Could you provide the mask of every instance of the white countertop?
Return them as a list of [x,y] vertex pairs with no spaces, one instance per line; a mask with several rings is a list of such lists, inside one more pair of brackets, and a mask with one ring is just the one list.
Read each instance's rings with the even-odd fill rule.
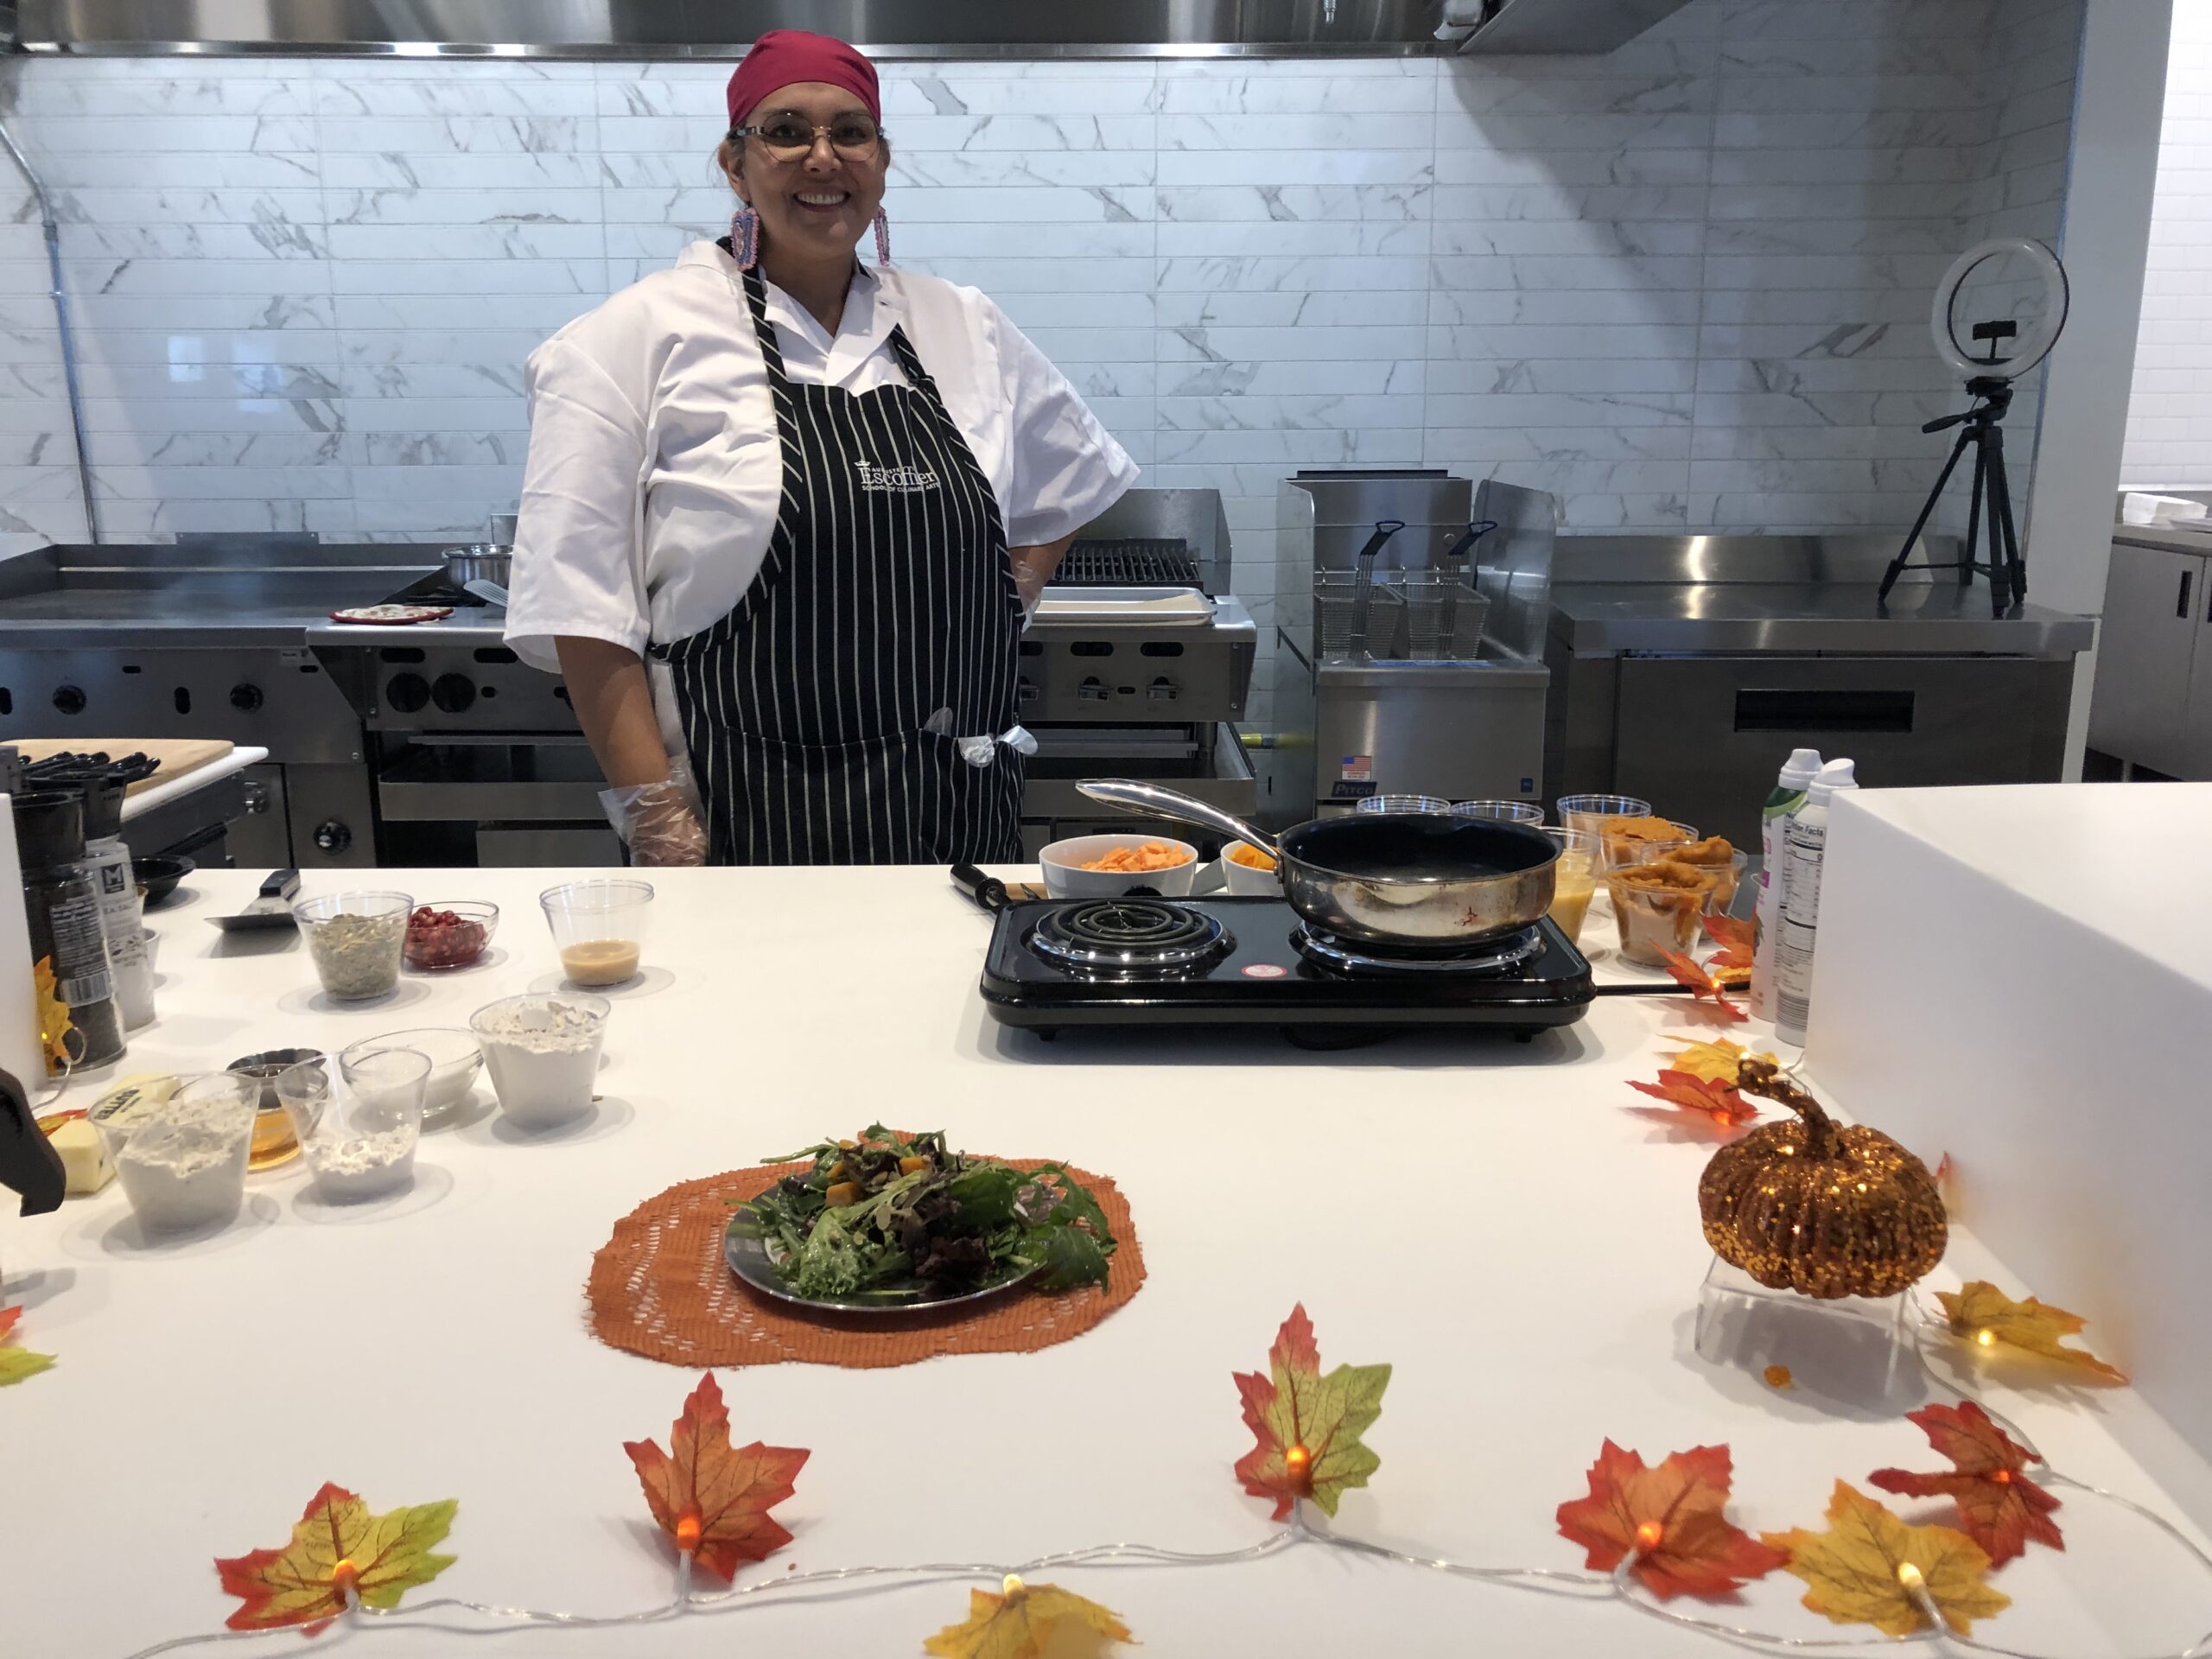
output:
[[[1351,1054],[1302,1053],[1269,1033],[1030,1036],[995,1027],[976,991],[989,922],[931,869],[662,871],[645,984],[616,998],[600,1117],[579,1133],[532,1145],[492,1117],[423,1139],[416,1192],[379,1219],[315,1220],[297,1166],[250,1180],[250,1224],[170,1255],[137,1249],[119,1187],[29,1222],[0,1217],[1,1303],[28,1303],[22,1338],[60,1364],[0,1395],[0,1548],[10,1653],[101,1656],[219,1624],[231,1611],[209,1559],[275,1545],[325,1479],[385,1508],[457,1497],[456,1565],[429,1591],[516,1606],[613,1613],[665,1599],[668,1564],[620,1442],[664,1435],[697,1376],[603,1346],[585,1328],[581,1287],[617,1219],[661,1189],[881,1119],[1003,1155],[1058,1157],[1115,1177],[1132,1205],[1150,1277],[1134,1301],[1083,1338],[1032,1355],[969,1356],[871,1372],[791,1364],[721,1372],[737,1438],[813,1449],[782,1518],[797,1541],[740,1580],[841,1565],[1006,1560],[1118,1540],[1219,1551],[1264,1540],[1271,1522],[1230,1472],[1249,1443],[1229,1373],[1257,1369],[1294,1301],[1309,1309],[1325,1363],[1391,1362],[1373,1486],[1346,1497],[1337,1525],[1358,1536],[1489,1565],[1580,1567],[1553,1520],[1607,1436],[1648,1456],[1725,1440],[1736,1459],[1735,1518],[1753,1529],[1817,1526],[1832,1484],[1885,1465],[1938,1467],[1918,1432],[1697,1361],[1689,1332],[1707,1255],[1694,1200],[1707,1147],[1639,1111],[1627,1081],[1656,1075],[1659,1036],[1688,1027],[1677,1001],[1602,998],[1582,1025],[1535,1041],[1421,1034]],[[1119,1610],[1155,1656],[1390,1651],[1671,1655],[1724,1649],[1630,1613],[1310,1549],[1237,1567],[1050,1574]],[[325,1046],[413,1025],[459,1025],[483,1001],[552,982],[558,970],[534,900],[552,872],[373,872],[361,881],[504,906],[491,963],[457,975],[407,979],[385,1007],[343,1012],[323,1001],[296,937],[232,939],[202,919],[249,897],[258,872],[198,872],[182,904],[159,912],[162,1016],[118,1070],[203,1070],[272,1046]],[[514,1632],[486,1651],[512,1655],[903,1654],[966,1612],[965,1586],[940,1583],[626,1630]],[[2118,1522],[2068,1497],[2069,1554],[2037,1551],[2003,1572],[2017,1607],[1977,1635],[2039,1653],[2152,1652],[2129,1620],[2158,1597],[2212,1598]],[[2171,1510],[2175,1501],[2099,1427],[2103,1403],[1992,1393],[2064,1468]],[[1789,1636],[1882,1638],[1802,1611],[1798,1580],[1777,1574],[1719,1617]],[[1961,1229],[1931,1287],[2002,1272]],[[379,1628],[378,1652],[468,1653],[454,1637]]]

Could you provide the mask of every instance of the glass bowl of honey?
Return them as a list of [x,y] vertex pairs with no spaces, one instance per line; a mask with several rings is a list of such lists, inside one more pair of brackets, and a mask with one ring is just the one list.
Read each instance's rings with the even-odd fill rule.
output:
[[257,1172],[282,1166],[298,1155],[301,1149],[293,1124],[275,1090],[276,1076],[296,1064],[322,1058],[321,1051],[308,1048],[286,1048],[260,1052],[232,1062],[225,1070],[255,1080],[258,1087],[251,1144],[247,1166],[249,1172]]

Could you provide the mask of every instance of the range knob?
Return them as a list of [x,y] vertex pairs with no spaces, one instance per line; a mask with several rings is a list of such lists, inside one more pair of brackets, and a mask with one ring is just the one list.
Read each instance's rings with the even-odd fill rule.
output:
[[1155,678],[1147,690],[1147,699],[1154,702],[1174,702],[1179,697],[1179,689],[1173,681],[1165,677]]
[[430,685],[423,677],[411,673],[401,673],[393,677],[385,688],[385,699],[386,706],[396,714],[412,714],[428,706],[431,693]]
[[344,852],[352,844],[353,834],[349,826],[340,820],[330,819],[319,825],[314,832],[313,838],[317,848],[325,854],[334,856]]
[[52,701],[54,708],[62,715],[73,716],[82,713],[87,705],[87,695],[80,689],[73,685],[63,684],[54,692]]
[[1087,678],[1077,687],[1077,695],[1079,702],[1103,702],[1107,700],[1110,695],[1109,688],[1094,676]]
[[466,677],[454,672],[439,677],[430,688],[431,700],[441,711],[448,715],[458,715],[467,710],[474,702],[477,694],[475,685]]
[[233,709],[242,712],[252,712],[263,707],[265,696],[259,688],[250,683],[241,683],[232,688],[229,695],[229,700]]

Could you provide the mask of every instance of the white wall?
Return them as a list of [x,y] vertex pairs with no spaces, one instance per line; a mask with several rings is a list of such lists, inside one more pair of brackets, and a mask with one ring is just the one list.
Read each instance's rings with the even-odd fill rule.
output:
[[2176,0],[2171,5],[2171,36],[2148,256],[2122,466],[2122,480],[2128,487],[2212,489],[2212,4],[2203,0]]
[[[1643,38],[1605,58],[897,66],[886,75],[897,257],[993,291],[1077,380],[1158,483],[1222,487],[1238,529],[1264,535],[1277,479],[1300,464],[1433,462],[1554,490],[1574,526],[1782,528],[1902,523],[1942,454],[1914,429],[1957,396],[1924,340],[1925,293],[1950,256],[2000,210],[2051,218],[2070,93],[2073,0],[2008,0],[1999,36],[1991,0],[1696,0]],[[705,158],[719,130],[722,65],[18,59],[5,70],[10,124],[56,190],[82,327],[92,455],[111,537],[301,526],[337,537],[455,536],[513,497],[526,437],[519,361],[543,334],[724,220],[727,197]],[[0,182],[0,527],[24,540],[80,533],[39,237],[12,180]]]

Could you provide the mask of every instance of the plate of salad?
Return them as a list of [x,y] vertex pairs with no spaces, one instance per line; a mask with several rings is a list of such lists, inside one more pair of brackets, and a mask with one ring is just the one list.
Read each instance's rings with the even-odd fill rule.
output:
[[737,1277],[770,1298],[797,1306],[853,1313],[896,1313],[966,1304],[1026,1287],[1052,1292],[1105,1282],[1116,1243],[1097,1201],[1063,1166],[1051,1162],[1024,1171],[997,1159],[950,1151],[942,1130],[906,1136],[875,1123],[851,1139],[825,1141],[767,1162],[808,1164],[737,1207],[723,1238],[725,1261]]

